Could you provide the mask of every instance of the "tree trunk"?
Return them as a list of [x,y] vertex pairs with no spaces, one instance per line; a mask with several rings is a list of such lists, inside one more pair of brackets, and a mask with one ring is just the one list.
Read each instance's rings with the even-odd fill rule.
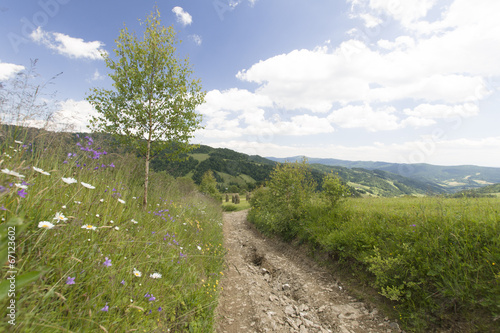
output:
[[145,170],[145,175],[144,192],[143,209],[146,210],[147,208],[148,185],[149,179],[149,169],[150,155],[151,145],[151,141],[149,138],[147,145],[146,159]]

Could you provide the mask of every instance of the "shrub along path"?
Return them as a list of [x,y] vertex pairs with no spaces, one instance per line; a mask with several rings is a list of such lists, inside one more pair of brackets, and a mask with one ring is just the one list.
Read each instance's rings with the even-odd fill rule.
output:
[[357,333],[400,332],[397,323],[388,321],[375,309],[355,300],[334,277],[299,250],[280,241],[263,237],[246,219],[248,210],[224,214],[224,230],[225,246],[229,251],[226,257],[226,267],[225,276],[221,282],[223,289],[221,293],[217,315],[216,329],[218,333],[267,332],[290,332],[311,333],[322,332]]

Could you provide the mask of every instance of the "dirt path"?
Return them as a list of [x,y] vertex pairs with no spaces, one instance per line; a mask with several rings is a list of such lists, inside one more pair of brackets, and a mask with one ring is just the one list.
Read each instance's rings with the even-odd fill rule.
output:
[[223,290],[221,294],[216,326],[216,333],[273,332],[297,332],[301,333],[332,332],[346,333],[389,332],[400,332],[398,325],[383,318],[376,309],[370,309],[364,304],[349,296],[340,283],[303,253],[286,244],[262,237],[246,220],[247,211],[224,214],[224,234],[226,247],[229,251],[227,255],[227,267],[222,284]]

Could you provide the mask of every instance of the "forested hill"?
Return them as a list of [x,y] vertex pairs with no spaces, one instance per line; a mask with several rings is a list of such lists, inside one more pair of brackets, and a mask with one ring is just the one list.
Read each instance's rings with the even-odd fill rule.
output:
[[[308,162],[312,164],[319,164],[338,167],[345,167],[354,170],[358,168],[366,170],[377,170],[399,175],[413,180],[435,185],[450,193],[463,190],[479,188],[497,183],[500,183],[500,168],[475,166],[476,165],[445,166],[441,166],[422,163],[416,164],[408,164],[381,162],[365,161],[351,161],[335,159],[317,158],[308,158]],[[287,158],[279,158],[267,157],[272,160],[278,162],[302,160],[303,156],[295,156]]]
[[[255,155],[248,155],[224,148],[216,148],[202,145],[184,156],[185,160],[181,162],[171,162],[162,154],[151,161],[152,168],[156,171],[166,171],[177,177],[191,177],[196,183],[200,183],[203,174],[208,170],[212,170],[218,183],[219,190],[233,192],[244,190],[250,190],[264,183],[269,177],[277,162]],[[331,172],[336,173],[350,186],[354,195],[379,196],[389,197],[393,196],[410,195],[437,194],[445,192],[443,188],[434,183],[410,179],[393,173],[377,170],[369,170],[358,168],[335,167],[318,164],[311,164],[311,171],[313,179],[321,186],[321,181],[324,175]]]
[[268,179],[270,173],[274,168],[276,162],[257,156],[251,156],[228,149],[224,148],[213,148],[205,145],[201,145],[184,156],[185,161],[170,161],[163,154],[152,160],[151,167],[156,171],[166,171],[177,177],[187,176],[192,178],[195,182],[199,184],[204,173],[209,170],[213,171],[220,190],[231,187],[232,192],[243,190],[251,190]]

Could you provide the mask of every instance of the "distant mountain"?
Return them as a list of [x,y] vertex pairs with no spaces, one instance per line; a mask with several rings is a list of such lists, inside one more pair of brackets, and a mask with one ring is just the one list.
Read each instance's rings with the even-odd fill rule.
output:
[[[349,161],[336,159],[308,158],[309,164],[321,164],[331,166],[340,166],[353,169],[358,168],[369,170],[379,170],[397,174],[404,177],[426,183],[431,183],[442,188],[448,192],[453,192],[461,190],[478,188],[496,183],[500,183],[500,168],[474,166],[472,165],[448,166],[440,166],[422,163],[420,164],[408,164],[381,162],[365,161]],[[295,157],[283,158],[266,157],[269,159],[278,162],[302,160],[303,156],[293,156]]]

